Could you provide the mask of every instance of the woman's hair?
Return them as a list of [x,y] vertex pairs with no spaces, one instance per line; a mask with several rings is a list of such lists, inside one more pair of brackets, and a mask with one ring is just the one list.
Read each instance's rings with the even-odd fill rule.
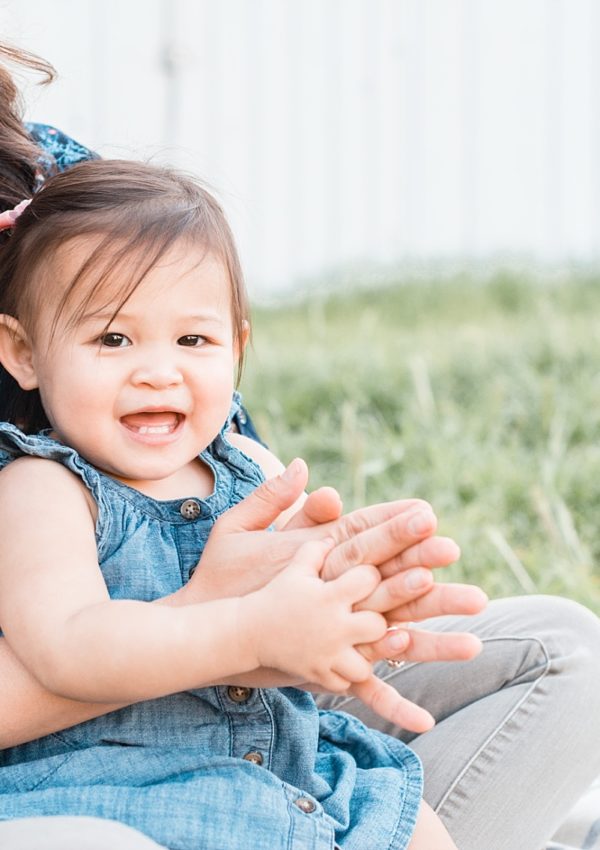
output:
[[[0,211],[14,207],[19,201],[33,195],[40,156],[40,151],[24,129],[22,118],[22,107],[19,91],[9,70],[4,66],[7,63],[43,74],[42,83],[49,83],[55,78],[55,70],[51,65],[35,55],[4,43],[0,41]],[[0,232],[0,242],[7,238]]]
[[[0,313],[14,317],[31,333],[35,333],[35,316],[51,299],[54,313],[52,330],[65,312],[69,323],[76,324],[94,296],[106,292],[107,305],[114,305],[113,318],[143,280],[145,276],[177,242],[198,245],[223,263],[230,281],[234,342],[239,350],[238,379],[241,373],[243,344],[248,317],[248,305],[240,263],[231,231],[220,206],[211,194],[194,180],[175,170],[130,161],[98,160],[84,162],[49,178],[17,220],[5,244],[0,247]],[[34,432],[49,425],[38,390],[23,391],[9,373],[0,369],[0,419],[13,422],[25,431]],[[59,249],[78,237],[92,237],[90,253],[75,274],[58,293],[49,276],[57,270],[56,255]],[[115,272],[122,284],[115,303],[114,288]],[[78,290],[83,279],[87,285]]]

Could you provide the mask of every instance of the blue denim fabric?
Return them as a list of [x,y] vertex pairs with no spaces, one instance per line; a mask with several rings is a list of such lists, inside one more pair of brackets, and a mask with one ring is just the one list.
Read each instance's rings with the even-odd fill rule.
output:
[[[335,843],[347,850],[403,850],[411,838],[423,788],[420,763],[416,755],[400,741],[368,729],[357,719],[339,712],[319,712],[311,695],[296,689],[234,689],[218,685],[137,704],[0,753],[0,819],[55,814],[96,816],[122,821],[175,850],[332,850]],[[74,451],[43,434],[27,436],[7,424],[0,425],[0,467],[25,454],[61,462],[84,482],[99,506],[96,532],[99,560],[111,597],[150,600],[177,590],[187,581],[217,516],[247,495],[263,479],[258,465],[227,442],[225,430],[201,456],[214,472],[215,490],[206,500],[196,499],[202,510],[196,519],[187,519],[179,512],[183,500],[156,501],[102,474]],[[262,767],[243,758],[251,751],[262,755]]]
[[252,439],[260,443],[266,447],[266,443],[260,438],[253,421],[245,407],[240,405],[239,409],[233,417],[232,421],[239,433]]

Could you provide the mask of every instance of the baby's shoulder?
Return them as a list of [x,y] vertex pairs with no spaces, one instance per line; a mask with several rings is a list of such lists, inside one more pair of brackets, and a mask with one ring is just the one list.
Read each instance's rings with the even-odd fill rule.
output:
[[30,455],[25,455],[15,458],[7,458],[5,462],[0,469],[0,480],[7,480],[9,475],[13,481],[35,479],[40,476],[44,481],[69,477],[75,479],[68,469],[56,461],[45,457]]
[[0,469],[0,502],[8,496],[14,504],[19,504],[25,507],[29,506],[33,516],[38,510],[48,511],[58,507],[62,511],[84,510],[95,516],[97,507],[83,483],[74,473],[62,464],[47,458],[32,456],[22,456],[12,460]]
[[229,443],[239,450],[245,455],[250,458],[261,468],[266,479],[282,473],[285,468],[281,461],[268,449],[264,445],[249,437],[243,435],[236,432],[231,431],[226,434]]

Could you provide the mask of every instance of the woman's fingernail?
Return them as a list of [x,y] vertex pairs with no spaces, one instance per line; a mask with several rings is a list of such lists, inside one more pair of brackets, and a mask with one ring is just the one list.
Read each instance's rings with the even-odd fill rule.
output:
[[410,638],[406,631],[393,631],[386,638],[386,645],[392,653],[404,651],[408,645]]
[[281,476],[283,480],[289,481],[293,481],[298,474],[301,467],[301,461],[297,458],[291,462]]
[[431,576],[430,571],[423,568],[416,568],[409,571],[405,574],[405,585],[408,590],[415,591],[426,587],[430,584]]
[[416,535],[423,534],[430,530],[434,523],[433,513],[427,511],[419,511],[412,515],[407,522],[407,527],[409,532]]

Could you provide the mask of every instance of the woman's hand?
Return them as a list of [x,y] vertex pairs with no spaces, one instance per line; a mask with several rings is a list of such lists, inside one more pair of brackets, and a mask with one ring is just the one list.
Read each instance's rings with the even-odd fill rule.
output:
[[280,475],[266,481],[243,501],[221,516],[212,530],[197,569],[185,588],[176,594],[182,604],[249,593],[262,587],[287,565],[301,545],[309,540],[332,538],[336,544],[326,561],[325,578],[330,579],[361,563],[373,563],[389,573],[402,569],[410,569],[415,559],[410,550],[416,544],[422,544],[418,554],[424,567],[444,566],[458,557],[458,546],[444,537],[425,542],[435,528],[436,519],[427,503],[417,500],[402,500],[369,507],[338,518],[341,506],[338,496],[332,488],[323,488],[308,497],[300,513],[280,532],[265,531],[276,518],[298,499],[306,484],[307,472],[304,462],[296,460]]
[[415,499],[401,500],[368,507],[340,517],[341,502],[335,490],[323,488],[308,496],[300,512],[280,531],[265,531],[278,516],[295,502],[306,486],[308,473],[304,463],[296,459],[282,475],[267,480],[243,501],[221,516],[212,530],[197,569],[186,586],[168,599],[168,604],[185,604],[236,595],[242,596],[261,588],[289,564],[300,546],[309,540],[332,538],[336,544],[326,558],[323,577],[330,580],[359,564],[369,563],[377,566],[385,579],[361,606],[385,614],[388,622],[416,621],[444,614],[475,614],[485,605],[486,597],[478,588],[456,584],[435,584],[430,569],[449,565],[461,555],[458,546],[448,538],[434,536],[437,521],[431,507],[425,502]]
[[[410,546],[378,567],[384,579],[369,597],[355,606],[356,610],[382,611],[391,625],[385,638],[375,643],[365,644],[357,648],[371,663],[387,659],[410,662],[469,660],[481,652],[481,643],[476,636],[466,633],[441,633],[411,628],[412,622],[441,615],[458,613],[457,604],[465,614],[476,614],[485,607],[488,598],[478,587],[463,585],[435,584],[430,568],[448,565],[460,557],[460,549],[452,539],[432,536]],[[421,733],[430,729],[435,721],[426,710],[402,696],[394,687],[373,675],[363,682],[351,684],[348,692],[370,707],[374,712],[388,721],[411,731]],[[377,527],[360,537],[363,510],[344,518],[345,528],[349,536],[347,544],[341,543],[329,559],[329,569],[334,573],[346,568],[347,563],[369,552],[377,557]],[[333,488],[323,488],[309,495],[302,509],[286,527],[306,527],[337,518],[341,513],[341,499]],[[417,505],[418,522],[433,535],[436,527],[435,517],[424,502],[407,502],[413,509]],[[413,594],[420,589],[423,595],[414,600]],[[352,538],[353,528],[358,533]]]
[[[334,488],[322,488],[310,494],[299,511],[280,532],[263,531],[285,510],[297,500],[307,481],[307,470],[302,461],[294,461],[283,475],[270,479],[246,499],[219,519],[210,537],[198,570],[185,591],[204,596],[248,593],[267,583],[290,562],[305,539],[331,537],[336,543],[324,562],[323,577],[333,579],[357,564],[370,563],[377,565],[384,579],[366,599],[356,605],[356,610],[370,610],[383,613],[389,623],[417,621],[445,614],[476,614],[484,608],[488,598],[479,588],[465,585],[435,584],[431,570],[454,562],[461,555],[458,546],[449,538],[434,536],[437,521],[429,505],[421,500],[403,500],[358,510],[341,518],[342,503]],[[436,633],[404,627],[396,629],[377,642],[360,646],[360,651],[370,663],[390,658],[409,661],[467,660],[480,652],[481,644],[474,636],[467,634]],[[352,684],[348,691],[367,704],[382,717],[411,731],[422,732],[433,726],[433,718],[423,709],[401,696],[392,686],[372,675],[362,682]],[[244,683],[251,686],[278,687],[299,683],[275,670],[263,668],[245,676]]]

